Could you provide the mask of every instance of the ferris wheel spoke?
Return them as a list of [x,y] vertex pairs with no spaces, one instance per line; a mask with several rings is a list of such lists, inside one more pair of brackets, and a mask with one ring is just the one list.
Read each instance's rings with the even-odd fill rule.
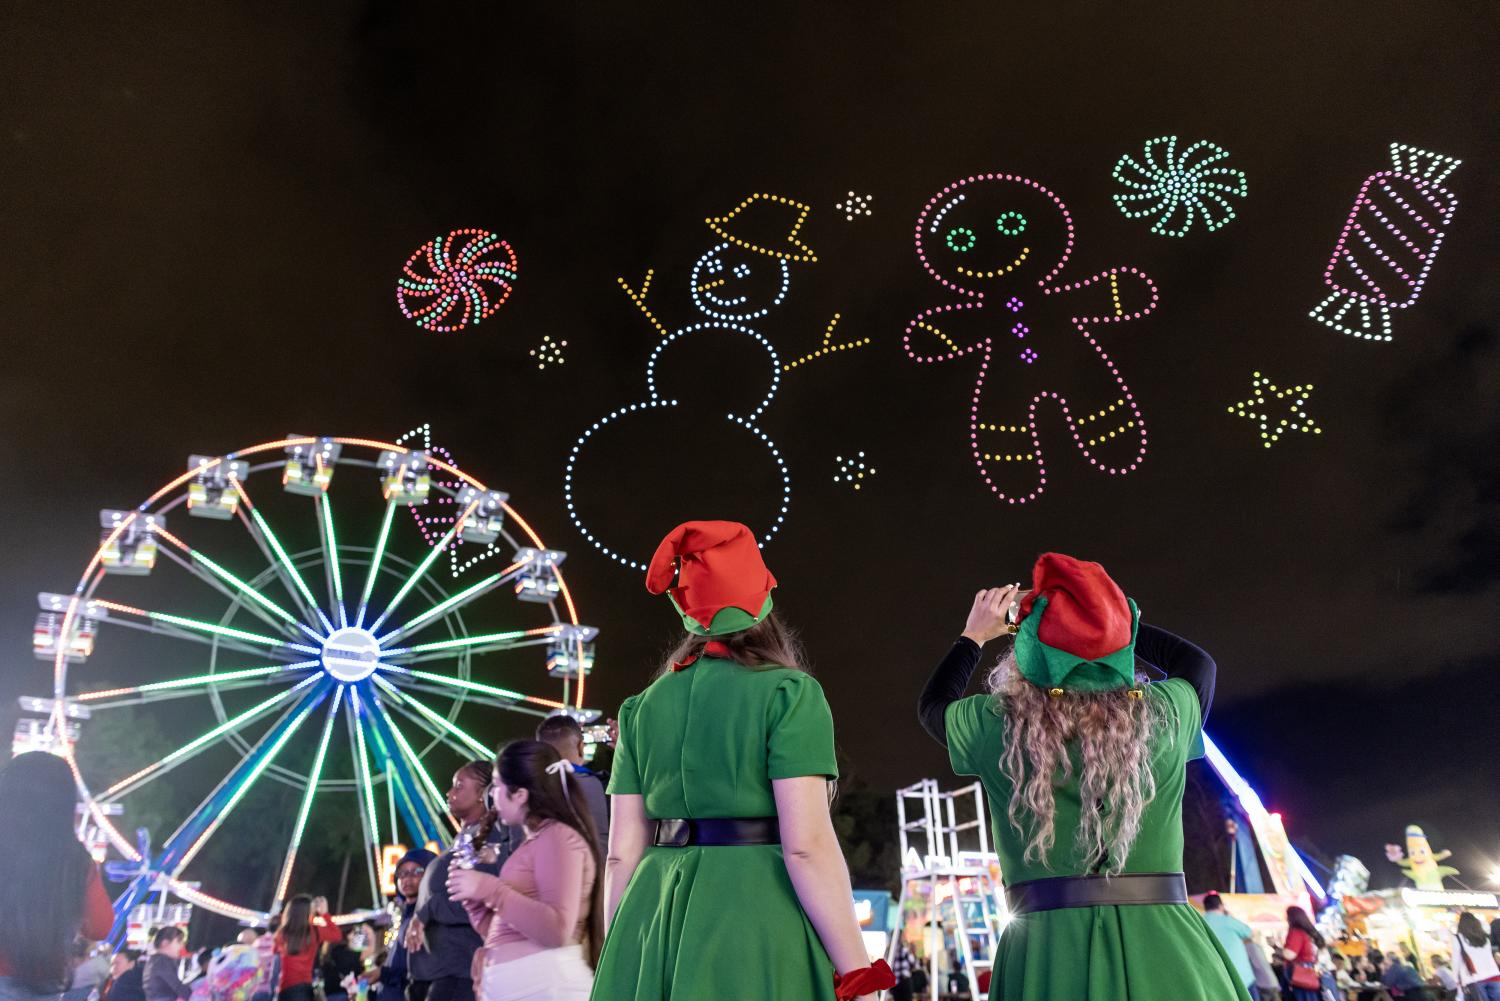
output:
[[170,548],[162,550],[172,561],[230,598],[244,597],[252,603],[241,606],[267,624],[290,635],[300,637],[304,635],[316,640],[320,637],[292,614],[266,597],[262,593],[209,557],[190,546],[164,528],[158,528],[155,533],[186,555],[180,556]]
[[336,685],[327,679],[308,690],[305,696],[271,727],[178,829],[164,847],[161,868],[174,879],[180,874],[215,833],[309,715],[328,696]]
[[305,659],[309,655],[318,656],[321,652],[318,647],[163,612],[142,609],[103,599],[95,599],[95,604],[110,612],[133,616],[144,621],[138,622],[109,616],[100,621],[131,627],[144,628],[151,632],[204,643],[215,643],[233,649],[258,655],[265,655],[268,649],[280,658],[290,661]]
[[432,779],[421,759],[407,739],[393,717],[387,712],[378,694],[374,700],[377,712],[393,737],[407,764],[418,780],[418,790],[426,799],[429,808],[436,816],[447,819],[455,834],[459,831],[457,822],[447,810],[445,797]]
[[[416,772],[425,773],[415,755],[407,756],[401,748],[393,722],[380,704],[372,686],[365,688],[365,711],[361,717],[369,729],[386,769],[388,781],[394,782],[393,789],[398,793],[401,804],[414,833],[424,842],[444,840],[443,811],[426,798],[424,791],[416,776]],[[426,780],[428,786],[432,784],[429,776]]]
[[455,690],[507,701],[512,704],[525,703],[551,710],[567,708],[565,702],[547,699],[466,679],[415,669],[396,671],[386,679],[403,686],[411,686],[423,682],[448,689],[447,694],[452,695]]
[[277,885],[275,900],[278,904],[284,901],[300,844],[320,780],[330,740],[346,686],[340,685],[335,691],[327,713],[320,741],[307,779],[307,783]]
[[502,709],[545,718],[555,710],[538,706],[512,698],[472,692],[464,692],[461,696],[450,687],[411,680],[407,677],[400,677],[402,693],[417,692],[449,699],[461,698],[466,703]]
[[550,625],[531,629],[476,635],[382,650],[381,657],[382,664],[402,664],[453,657],[465,653],[472,655],[551,643],[562,626]]
[[334,631],[333,624],[319,606],[302,576],[266,520],[250,499],[240,480],[234,478],[231,483],[239,495],[243,508],[249,512],[250,520],[244,522],[264,552],[269,546],[268,558],[274,553],[271,563],[295,597],[305,602],[305,610],[316,617],[330,633]]
[[431,709],[409,694],[402,693],[394,685],[377,675],[374,680],[390,699],[393,706],[429,732],[444,739],[446,743],[465,753],[477,754],[482,757],[489,756],[491,752],[483,743],[445,717]]
[[301,679],[302,674],[319,666],[319,661],[310,660],[287,665],[282,664],[220,672],[128,687],[87,692],[74,696],[72,701],[88,705],[93,711],[141,704],[168,699],[201,695],[205,690],[227,691]]
[[358,808],[366,849],[364,853],[372,901],[377,907],[382,899],[378,872],[379,830],[373,785],[363,733],[358,721],[359,696],[357,688],[350,688],[344,709],[354,773],[357,784]]
[[303,680],[288,690],[277,694],[223,722],[173,751],[157,761],[120,780],[96,797],[100,801],[115,801],[195,756],[214,744],[225,735],[264,715],[284,703],[288,702],[314,682],[318,675]]
[[348,626],[348,615],[344,600],[343,581],[332,511],[331,500],[325,491],[314,498],[319,514],[318,520],[320,539],[324,552],[325,577],[328,584],[330,601],[340,628]]
[[376,632],[397,607],[426,574],[433,564],[458,535],[467,520],[478,506],[479,501],[476,497],[458,516],[451,527],[438,542],[430,547],[428,551],[386,606],[380,615],[370,627],[370,632]]
[[395,501],[388,501],[386,508],[357,610],[356,625],[363,626],[364,621],[372,591],[386,550],[395,512],[398,505]]
[[526,565],[523,560],[460,591],[377,639],[381,646],[398,638],[411,636],[437,621],[440,616],[459,609],[482,597],[491,591],[513,580]]

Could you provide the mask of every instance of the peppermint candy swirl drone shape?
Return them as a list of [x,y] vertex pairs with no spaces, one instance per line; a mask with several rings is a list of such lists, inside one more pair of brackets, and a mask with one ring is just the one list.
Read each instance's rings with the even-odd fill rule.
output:
[[424,329],[440,332],[455,332],[478,323],[498,310],[511,295],[518,272],[517,258],[510,244],[492,233],[467,227],[436,238],[420,246],[406,262],[396,290],[398,306],[403,314]]
[[1113,195],[1116,204],[1128,218],[1155,217],[1150,230],[1159,235],[1181,237],[1186,235],[1199,218],[1211,233],[1236,217],[1231,198],[1240,199],[1247,195],[1246,177],[1243,172],[1220,164],[1230,153],[1208,139],[1195,142],[1177,154],[1178,136],[1156,137],[1144,144],[1142,163],[1127,154],[1120,157],[1113,170],[1114,181],[1130,190]]

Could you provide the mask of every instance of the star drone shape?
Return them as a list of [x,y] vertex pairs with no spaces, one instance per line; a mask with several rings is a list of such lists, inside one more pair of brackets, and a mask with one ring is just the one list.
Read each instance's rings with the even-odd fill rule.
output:
[[1113,195],[1117,207],[1129,218],[1155,217],[1150,230],[1159,235],[1184,237],[1199,217],[1210,232],[1217,230],[1235,217],[1232,199],[1244,198],[1248,191],[1244,172],[1220,164],[1230,153],[1211,141],[1199,140],[1177,154],[1178,136],[1156,137],[1144,144],[1142,163],[1128,154],[1121,156],[1114,167],[1113,178],[1129,191]]

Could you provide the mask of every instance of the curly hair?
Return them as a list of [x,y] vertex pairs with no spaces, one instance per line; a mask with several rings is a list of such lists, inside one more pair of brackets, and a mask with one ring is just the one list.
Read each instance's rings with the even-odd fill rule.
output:
[[1074,848],[1093,870],[1112,875],[1121,873],[1140,828],[1142,814],[1155,795],[1157,785],[1151,768],[1156,736],[1164,733],[1170,740],[1175,728],[1164,725],[1172,711],[1169,701],[1149,693],[1139,698],[1124,690],[1100,692],[1070,691],[1057,699],[1019,674],[1012,650],[1008,650],[988,676],[988,688],[1006,725],[1006,743],[998,766],[1013,787],[1006,815],[1013,830],[1027,840],[1023,859],[1047,863],[1055,841],[1055,789],[1074,778],[1075,766],[1068,747],[1076,742],[1081,760],[1077,768],[1081,818],[1074,836]]

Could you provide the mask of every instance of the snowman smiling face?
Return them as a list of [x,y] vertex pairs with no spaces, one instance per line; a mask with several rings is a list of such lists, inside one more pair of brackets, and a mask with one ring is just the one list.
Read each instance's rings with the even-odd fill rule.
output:
[[765,316],[772,308],[781,304],[788,292],[790,269],[786,260],[746,250],[726,241],[716,245],[698,259],[691,272],[690,285],[694,302],[700,311],[711,317],[730,320],[749,320]]

